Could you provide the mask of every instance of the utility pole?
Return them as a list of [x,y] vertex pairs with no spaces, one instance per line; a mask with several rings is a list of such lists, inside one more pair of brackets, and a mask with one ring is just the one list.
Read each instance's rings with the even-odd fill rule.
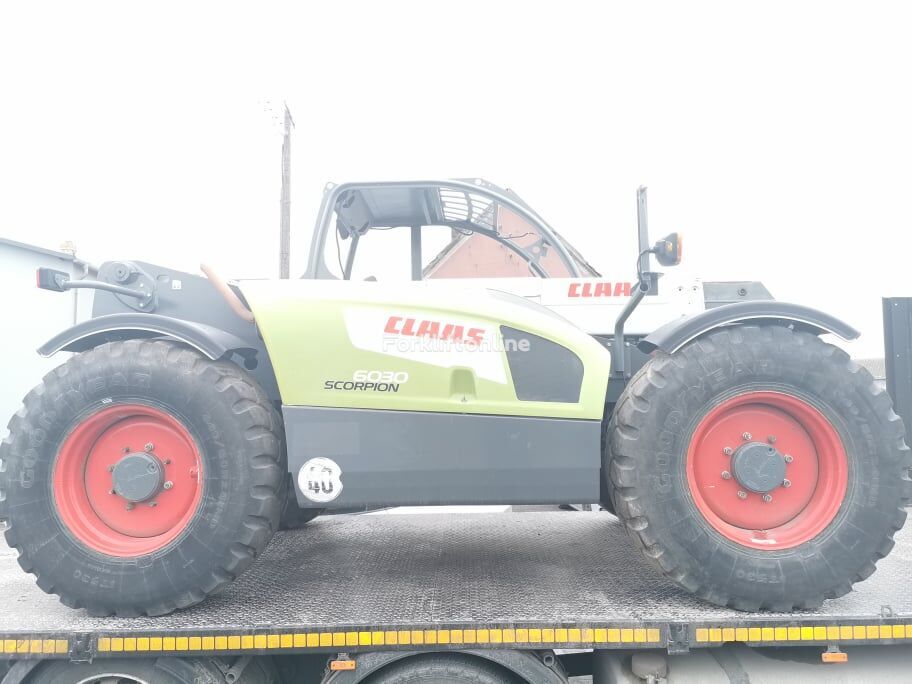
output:
[[291,152],[291,133],[294,123],[287,103],[284,107],[284,132],[282,148],[282,166],[280,212],[280,278],[287,280],[290,276],[290,198]]

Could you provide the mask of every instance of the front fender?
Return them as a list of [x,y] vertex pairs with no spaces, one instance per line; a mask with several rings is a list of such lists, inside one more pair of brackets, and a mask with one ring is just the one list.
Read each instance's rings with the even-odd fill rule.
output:
[[79,323],[55,336],[37,350],[40,355],[47,357],[60,351],[81,352],[109,341],[146,337],[168,337],[185,343],[214,360],[222,358],[230,351],[252,349],[251,344],[233,334],[211,326],[190,321],[155,314],[137,313],[117,313],[97,317]]
[[692,340],[716,328],[727,325],[748,323],[773,324],[796,324],[817,334],[832,333],[845,340],[853,340],[860,336],[859,331],[837,318],[809,307],[772,300],[768,301],[745,301],[717,307],[669,322],[654,331],[639,342],[638,348],[646,354],[658,350],[668,353],[673,353]]

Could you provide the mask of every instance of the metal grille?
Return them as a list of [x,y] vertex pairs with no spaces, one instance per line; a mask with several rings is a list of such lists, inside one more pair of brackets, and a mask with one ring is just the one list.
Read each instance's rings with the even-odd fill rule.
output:
[[492,231],[496,230],[496,204],[492,199],[474,193],[448,188],[438,188],[444,218],[448,221],[481,227]]

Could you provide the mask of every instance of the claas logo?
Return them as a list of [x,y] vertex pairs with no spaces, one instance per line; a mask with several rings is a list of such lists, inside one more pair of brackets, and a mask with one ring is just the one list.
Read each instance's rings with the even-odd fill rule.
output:
[[569,285],[568,293],[567,297],[576,298],[615,297],[630,297],[632,289],[632,282],[599,282],[585,281],[583,282],[574,282]]
[[457,342],[467,342],[479,345],[484,341],[485,329],[473,327],[467,329],[462,325],[440,321],[416,319],[397,316],[390,316],[383,331],[389,335],[424,338]]

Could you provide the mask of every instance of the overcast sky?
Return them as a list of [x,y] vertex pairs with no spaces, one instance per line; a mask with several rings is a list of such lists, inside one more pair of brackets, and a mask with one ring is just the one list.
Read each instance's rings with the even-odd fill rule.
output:
[[686,234],[684,271],[708,279],[761,279],[778,298],[813,305],[841,316],[866,334],[851,350],[857,356],[881,355],[880,296],[911,293],[912,169],[912,16],[902,3],[686,3],[474,2],[417,2],[248,4],[130,3],[3,3],[0,15],[0,236],[55,248],[70,239],[90,262],[129,257],[191,270],[204,258],[232,277],[277,274],[280,135],[275,116],[286,99],[297,123],[293,155],[293,270],[301,271],[325,181],[480,176],[515,189],[610,278],[630,278],[635,256],[635,187],[648,184],[653,235],[679,230]]

